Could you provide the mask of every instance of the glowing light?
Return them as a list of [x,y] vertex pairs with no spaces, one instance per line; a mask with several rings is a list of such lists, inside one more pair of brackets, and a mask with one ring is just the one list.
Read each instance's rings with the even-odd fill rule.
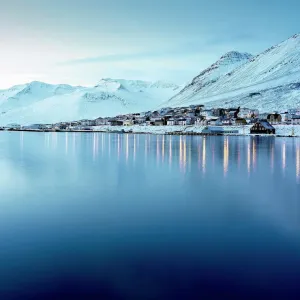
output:
[[248,144],[247,155],[247,166],[248,172],[250,175],[251,169],[251,149],[250,140]]
[[255,170],[256,166],[256,141],[254,138],[252,146],[252,155],[253,167]]
[[102,147],[101,152],[103,156],[104,150],[104,145],[105,141],[104,138],[104,134],[102,132],[101,136],[102,134],[101,138],[102,136],[101,145]]
[[224,176],[226,176],[228,171],[229,154],[229,143],[228,138],[227,136],[224,140],[224,152],[223,150],[224,156]]
[[203,138],[202,149],[202,170],[204,174],[206,171],[206,137]]
[[170,134],[169,143],[169,164],[171,167],[172,161],[172,137]]
[[180,135],[179,146],[179,164],[181,170],[182,164],[182,138]]
[[93,159],[94,161],[98,152],[98,136],[95,132],[93,135]]

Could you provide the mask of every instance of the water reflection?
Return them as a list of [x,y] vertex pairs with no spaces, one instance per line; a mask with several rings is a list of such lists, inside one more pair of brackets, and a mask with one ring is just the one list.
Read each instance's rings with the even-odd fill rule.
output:
[[202,169],[204,175],[206,171],[206,137],[204,137],[202,143]]
[[229,157],[229,144],[228,137],[225,137],[224,140],[224,150],[223,148],[224,156],[224,176],[226,176],[228,171]]
[[[39,293],[44,286],[41,282],[50,282],[51,288],[59,286],[66,289],[79,283],[81,288],[92,289],[103,282],[105,292],[111,286],[122,294],[130,289],[130,295],[119,299],[147,299],[149,288],[155,292],[153,299],[176,299],[178,283],[183,283],[187,290],[199,291],[199,283],[204,290],[206,285],[224,287],[224,276],[231,276],[226,286],[249,289],[253,285],[260,291],[262,279],[264,283],[264,290],[274,291],[274,282],[279,283],[276,290],[282,287],[283,295],[293,285],[294,290],[298,288],[300,275],[300,200],[300,142],[295,139],[244,137],[211,137],[163,136],[91,133],[24,134],[0,132],[0,153],[1,235],[4,241],[0,250],[0,299],[12,299],[1,294],[5,291],[20,293],[14,299],[45,299],[44,294],[39,297],[22,297],[23,293]],[[146,287],[146,294],[132,295],[138,286]],[[102,295],[82,299],[113,299]],[[64,299],[51,295],[49,299]],[[181,295],[180,299],[188,299],[185,294]],[[295,274],[299,274],[295,280],[290,280]],[[192,299],[208,299],[204,296]]]
[[171,168],[172,162],[172,135],[170,135],[169,138],[169,164]]
[[283,142],[282,147],[282,167],[283,173],[285,173],[286,165],[286,144],[287,143]]
[[249,140],[247,147],[247,166],[248,174],[250,174],[251,170],[251,148],[250,141],[252,140]]

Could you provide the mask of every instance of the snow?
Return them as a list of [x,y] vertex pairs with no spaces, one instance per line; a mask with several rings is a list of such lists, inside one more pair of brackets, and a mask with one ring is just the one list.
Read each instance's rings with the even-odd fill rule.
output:
[[108,79],[103,79],[94,87],[75,87],[67,85],[52,85],[40,82],[34,82],[24,85],[16,86],[8,90],[4,90],[0,91],[0,125],[5,125],[11,123],[18,123],[22,125],[26,125],[36,123],[54,123],[62,121],[71,121],[83,119],[95,119],[99,117],[106,117],[135,112],[149,111],[155,108],[178,92],[179,88],[176,84],[161,82],[148,82],[136,80]]
[[[226,73],[222,71],[222,64],[218,62],[208,69],[213,69],[213,72],[218,72],[222,75],[214,77],[214,80],[207,81],[206,77],[207,72],[203,72],[193,80],[192,84],[185,87],[185,88],[163,105],[168,106],[180,106],[192,104],[203,104],[209,107],[216,105],[222,107],[241,105],[243,107],[256,108],[263,111],[278,110],[285,110],[300,104],[300,89],[291,83],[300,83],[300,35],[296,35],[277,45],[270,48],[257,56],[242,60],[236,65],[235,60],[227,62],[232,67],[232,71]],[[253,99],[246,96],[253,92],[258,93],[262,92],[263,95]],[[216,69],[212,68],[215,65]]]

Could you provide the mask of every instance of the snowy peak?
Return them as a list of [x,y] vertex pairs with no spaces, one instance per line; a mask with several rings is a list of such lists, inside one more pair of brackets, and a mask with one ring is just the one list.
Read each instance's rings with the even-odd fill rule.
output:
[[246,62],[253,57],[251,54],[247,53],[241,53],[236,51],[232,51],[225,54],[217,61],[208,68],[201,72],[194,80],[200,79],[205,75],[211,75],[211,79],[213,79],[214,75],[217,77],[224,75],[236,68],[238,66]]
[[179,86],[173,83],[161,81],[152,82],[139,80],[133,80],[117,79],[105,78],[100,80],[98,84],[95,87],[101,90],[106,91],[115,92],[119,90],[125,90],[133,92],[142,92],[146,90],[151,88],[162,89],[170,89],[174,90],[179,88]]
[[[212,85],[219,80],[219,78],[231,72],[240,66],[244,64],[250,60],[253,56],[248,53],[241,53],[236,51],[232,51],[225,54],[217,61],[194,78],[190,84],[189,84],[174,97],[177,98],[183,98],[190,97],[200,91],[204,88]],[[172,98],[170,101],[172,102]]]
[[236,51],[232,51],[228,52],[221,57],[218,62],[226,61],[227,62],[238,61],[250,59],[253,55],[249,53],[243,53]]

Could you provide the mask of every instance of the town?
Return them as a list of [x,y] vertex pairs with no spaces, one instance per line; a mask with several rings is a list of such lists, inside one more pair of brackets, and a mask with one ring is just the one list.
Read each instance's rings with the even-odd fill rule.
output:
[[23,126],[19,124],[9,124],[0,129],[4,130],[45,131],[100,131],[101,126],[125,126],[123,127],[137,126],[205,126],[202,132],[204,134],[210,134],[239,133],[235,130],[226,130],[226,127],[233,126],[251,126],[250,133],[255,134],[275,134],[275,128],[271,125],[300,125],[300,108],[290,109],[285,112],[280,112],[260,113],[258,109],[240,108],[217,108],[207,109],[202,105],[192,105],[185,107],[170,108],[168,107],[153,111],[120,115],[113,117],[102,117],[92,120],[83,120],[67,122],[61,122],[54,124],[35,124]]

